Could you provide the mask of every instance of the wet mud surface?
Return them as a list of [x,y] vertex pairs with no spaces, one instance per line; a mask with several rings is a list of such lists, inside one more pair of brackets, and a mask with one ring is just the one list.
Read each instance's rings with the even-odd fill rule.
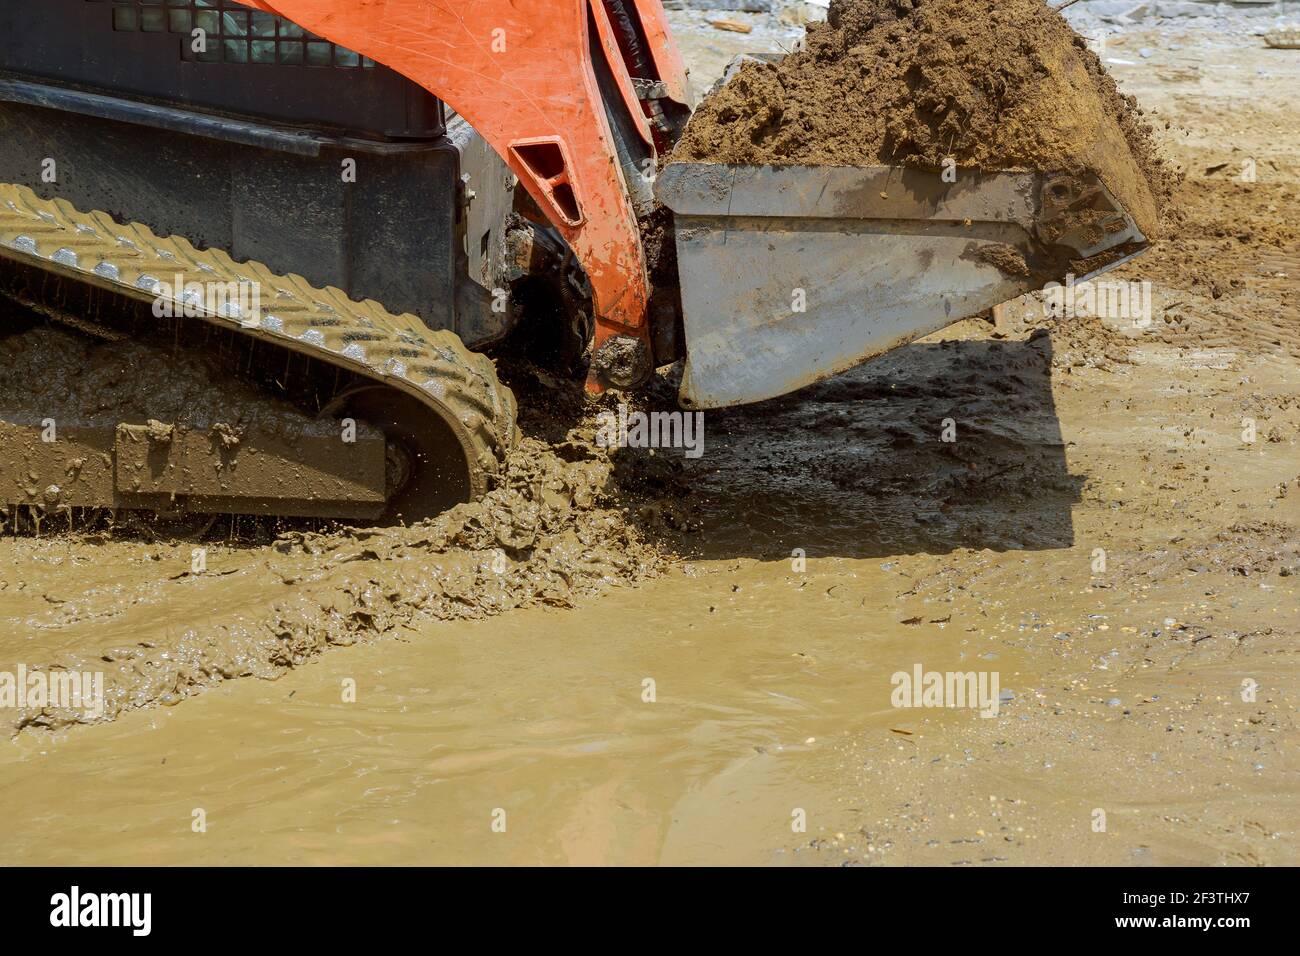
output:
[[[1089,314],[1049,316],[1040,297],[1017,301],[998,324],[972,319],[793,397],[706,416],[705,455],[692,461],[673,449],[608,451],[595,445],[595,413],[526,369],[512,373],[525,437],[504,484],[485,501],[413,528],[365,531],[290,529],[265,541],[98,535],[0,538],[0,673],[24,666],[103,669],[110,701],[104,720],[77,727],[78,713],[0,710],[11,738],[0,751],[0,863],[768,863],[792,865],[1295,864],[1300,618],[1300,328],[1295,319],[1297,148],[1274,135],[1293,110],[1275,61],[1219,37],[1190,33],[1158,56],[1117,76],[1161,122],[1161,151],[1189,174],[1174,200],[1180,217],[1149,253],[1106,278],[1153,283],[1151,324]],[[997,672],[1003,697],[996,719],[966,709],[893,707],[891,674],[925,670]],[[637,401],[668,408],[669,383]],[[1246,157],[1257,160],[1256,182],[1234,177]],[[1186,78],[1194,56],[1216,83]],[[193,549],[206,548],[206,572],[191,573]],[[207,832],[191,829],[194,809],[205,810]]]

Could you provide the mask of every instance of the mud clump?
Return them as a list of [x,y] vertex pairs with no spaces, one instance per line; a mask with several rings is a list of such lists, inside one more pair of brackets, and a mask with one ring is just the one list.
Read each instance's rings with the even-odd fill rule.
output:
[[976,259],[993,265],[1005,274],[1019,276],[1029,276],[1031,271],[1022,253],[1013,246],[1002,244],[989,244],[978,248],[972,253]]
[[833,0],[826,23],[810,25],[804,46],[778,63],[746,62],[729,83],[707,98],[694,115],[672,159],[679,161],[761,165],[904,166],[939,170],[949,158],[963,168],[1054,170],[1097,173],[1150,237],[1173,180],[1158,156],[1135,100],[1120,93],[1098,59],[1062,17],[1041,0]]
[[65,573],[41,557],[51,549],[66,550],[67,543],[8,538],[8,546],[32,553],[12,556],[14,569],[45,566],[39,574],[27,574],[30,604],[19,595],[0,600],[0,622],[60,635],[59,644],[79,650],[44,654],[30,647],[21,662],[30,670],[103,671],[105,708],[95,716],[54,706],[10,712],[9,731],[112,719],[127,709],[178,702],[224,680],[250,676],[272,679],[333,647],[405,633],[423,621],[483,619],[513,608],[542,605],[570,607],[579,596],[658,575],[665,560],[619,503],[627,499],[614,487],[615,462],[579,435],[560,450],[531,436],[522,439],[497,487],[484,498],[412,526],[287,531],[269,547],[233,548],[207,544],[207,570],[194,574],[188,566],[194,543],[182,540],[167,544],[122,540],[98,543],[114,570],[104,582],[87,586],[70,567]]

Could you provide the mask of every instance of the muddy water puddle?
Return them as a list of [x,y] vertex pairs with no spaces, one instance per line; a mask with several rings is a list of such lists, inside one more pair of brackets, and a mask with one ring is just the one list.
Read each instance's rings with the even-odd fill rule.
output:
[[[976,647],[970,636],[933,627],[924,642],[872,604],[889,573],[834,559],[814,566],[816,583],[748,560],[732,567],[711,563],[567,612],[538,609],[336,652],[275,682],[236,681],[177,707],[130,713],[110,725],[46,736],[24,735],[5,753],[0,808],[6,822],[5,862],[308,863],[506,863],[763,862],[780,857],[796,808],[825,825],[835,788],[805,779],[820,750],[846,735],[888,733],[910,721],[888,706],[888,673],[918,656],[939,670],[969,667]],[[205,812],[207,833],[190,832],[193,810]],[[860,594],[859,601],[835,600],[826,588]],[[356,681],[356,703],[343,703],[346,681]],[[505,833],[493,831],[496,811],[504,811]],[[981,719],[963,711],[954,722]]]

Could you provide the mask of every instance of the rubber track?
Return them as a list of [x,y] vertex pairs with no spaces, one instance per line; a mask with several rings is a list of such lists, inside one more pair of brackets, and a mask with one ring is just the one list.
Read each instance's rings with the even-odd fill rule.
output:
[[200,251],[182,237],[161,238],[141,224],[119,224],[104,212],[81,213],[64,200],[43,200],[25,186],[0,183],[0,256],[149,302],[156,300],[160,284],[174,285],[177,273],[187,282],[258,283],[261,317],[202,313],[197,317],[215,326],[258,338],[411,394],[449,423],[462,442],[472,466],[474,498],[486,493],[492,476],[499,472],[516,439],[514,394],[499,382],[489,357],[469,350],[452,331],[431,331],[413,314],[395,315],[373,301],[356,302],[337,288],[318,289],[297,275],[279,276],[258,262],[237,263],[222,250]]

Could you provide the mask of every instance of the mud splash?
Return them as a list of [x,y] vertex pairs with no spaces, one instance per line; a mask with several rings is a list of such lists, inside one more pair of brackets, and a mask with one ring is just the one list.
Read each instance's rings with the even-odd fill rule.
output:
[[[251,676],[270,679],[317,656],[327,647],[398,634],[426,621],[480,619],[514,608],[543,605],[567,608],[578,595],[655,576],[663,569],[663,558],[629,516],[628,506],[655,509],[653,492],[621,486],[631,475],[618,476],[609,451],[594,444],[596,408],[582,409],[580,400],[563,402],[570,414],[566,435],[522,438],[500,482],[485,498],[408,527],[287,530],[269,546],[238,541],[231,526],[226,541],[185,539],[140,540],[128,530],[42,539],[14,538],[0,570],[0,623],[18,640],[7,642],[0,670],[31,669],[105,672],[105,704],[102,716],[53,706],[4,711],[7,729],[55,728],[70,723],[112,719],[125,710],[179,701],[223,680]],[[538,401],[525,420],[544,417]]]
[[1159,220],[1159,202],[1170,186],[1135,101],[1120,94],[1104,68],[1060,15],[1038,0],[834,0],[826,23],[810,25],[804,47],[778,63],[746,62],[731,82],[701,103],[673,157],[678,160],[766,165],[902,165],[938,170],[949,157],[960,166],[989,170],[1024,168],[1098,173],[1148,235],[1153,235]]

